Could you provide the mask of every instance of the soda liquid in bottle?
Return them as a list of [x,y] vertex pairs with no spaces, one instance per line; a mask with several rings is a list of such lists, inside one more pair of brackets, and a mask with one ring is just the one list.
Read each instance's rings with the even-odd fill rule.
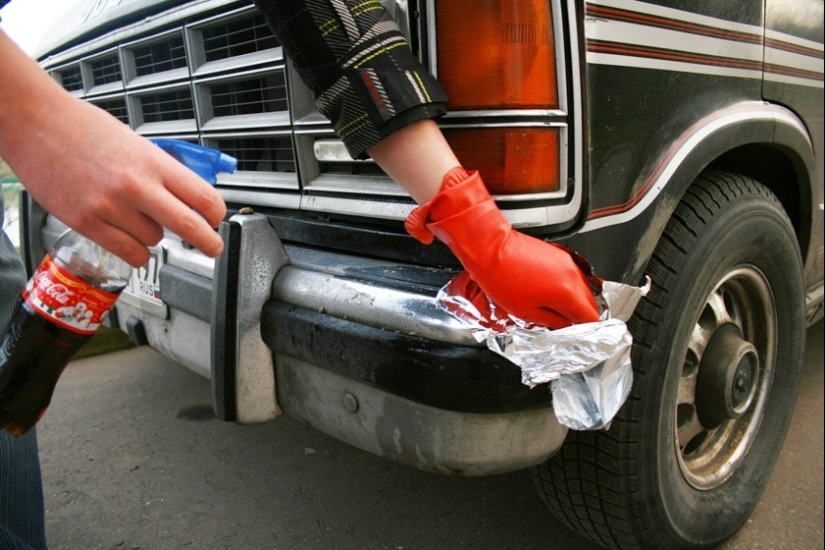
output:
[[22,435],[37,423],[49,404],[57,381],[69,361],[93,336],[104,321],[120,293],[128,282],[132,269],[130,265],[93,242],[72,231],[67,231],[57,241],[26,286],[20,297],[10,324],[0,344],[0,426],[15,435]]

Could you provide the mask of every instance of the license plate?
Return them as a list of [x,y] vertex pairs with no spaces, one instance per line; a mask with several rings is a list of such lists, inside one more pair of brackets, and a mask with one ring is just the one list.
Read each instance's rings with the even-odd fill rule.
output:
[[164,262],[164,251],[160,246],[150,247],[150,258],[147,263],[139,268],[133,270],[129,283],[121,296],[121,301],[140,308],[154,315],[165,317],[167,313],[167,309],[162,299],[160,284],[160,272]]
[[141,299],[152,303],[163,304],[159,281],[160,272],[163,262],[163,251],[158,247],[152,247],[150,250],[150,258],[148,262],[139,268],[133,270],[129,286],[132,293]]

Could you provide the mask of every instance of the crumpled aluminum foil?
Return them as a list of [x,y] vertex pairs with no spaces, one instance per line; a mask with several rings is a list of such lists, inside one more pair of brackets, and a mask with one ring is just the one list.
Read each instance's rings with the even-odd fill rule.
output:
[[639,301],[650,290],[650,279],[643,288],[607,281],[598,281],[596,298],[601,310],[599,322],[585,323],[554,330],[528,323],[497,308],[464,272],[452,280],[439,291],[436,300],[437,305],[457,318],[473,335],[478,342],[486,341],[488,348],[521,367],[523,383],[531,387],[550,382],[554,409],[559,422],[575,430],[589,430],[606,428],[629,395],[633,377],[630,356],[632,338],[625,323],[630,317]]

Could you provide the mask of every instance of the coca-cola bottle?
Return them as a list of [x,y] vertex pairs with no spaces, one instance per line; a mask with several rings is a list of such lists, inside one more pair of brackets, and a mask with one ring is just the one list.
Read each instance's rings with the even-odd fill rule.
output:
[[[20,297],[12,320],[0,342],[0,427],[15,435],[22,435],[36,424],[48,406],[59,377],[70,360],[93,336],[106,317],[131,276],[131,266],[90,240],[72,231],[68,231],[60,237],[28,283]],[[209,183],[216,184],[218,172],[233,172],[237,166],[236,159],[219,151],[177,140],[156,139],[152,141]]]
[[68,362],[93,336],[105,319],[119,295],[128,283],[132,269],[130,265],[90,240],[71,230],[60,236],[22,292],[10,324],[0,344],[0,425],[12,434],[22,435],[36,424],[50,402],[55,385]]

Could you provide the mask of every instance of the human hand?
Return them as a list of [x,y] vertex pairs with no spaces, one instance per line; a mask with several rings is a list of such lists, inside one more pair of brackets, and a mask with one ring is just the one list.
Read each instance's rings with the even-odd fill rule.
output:
[[147,247],[161,241],[164,226],[209,256],[217,256],[222,251],[222,240],[212,228],[221,222],[225,214],[225,204],[213,188],[169,155],[103,111],[80,101],[68,102],[50,123],[37,132],[33,128],[23,141],[31,146],[21,153],[24,160],[13,164],[16,173],[27,190],[40,205],[67,225],[136,267],[142,265],[150,258]]
[[168,154],[101,109],[71,96],[0,33],[0,55],[4,77],[0,100],[0,154],[9,164],[32,197],[44,208],[67,225],[136,267],[142,265],[149,259],[148,247],[160,242],[165,227],[209,256],[218,256],[224,245],[214,229],[224,218],[227,208],[216,190]]
[[468,174],[459,168],[447,174],[443,188],[434,199],[415,210],[407,220],[407,229],[413,236],[426,243],[436,236],[452,250],[470,275],[493,302],[511,314],[526,321],[556,329],[578,323],[598,321],[599,312],[590,283],[568,251],[561,247],[515,231],[506,220],[487,191],[478,173]]

